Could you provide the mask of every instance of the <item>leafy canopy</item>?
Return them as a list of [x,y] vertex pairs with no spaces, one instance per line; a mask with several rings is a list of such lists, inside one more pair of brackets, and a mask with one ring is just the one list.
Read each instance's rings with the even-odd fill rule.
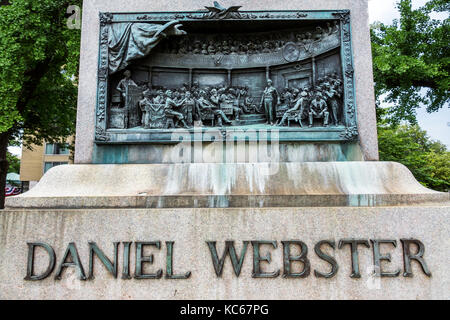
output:
[[19,174],[20,172],[20,159],[12,153],[8,152],[7,154],[7,158],[9,166],[8,173],[15,173]]
[[436,111],[449,102],[450,96],[449,90],[450,86],[449,74],[450,70],[450,21],[448,17],[442,20],[430,18],[430,14],[448,12],[450,11],[450,2],[446,0],[435,0],[429,1],[423,6],[413,11],[411,0],[402,0],[396,3],[402,17],[398,20],[394,20],[392,26],[379,23],[374,24],[371,29],[375,87],[378,105],[382,102],[394,103],[394,107],[389,109],[389,117],[395,123],[405,120],[413,124],[416,123],[416,110],[421,103],[425,105],[428,112]]
[[8,133],[11,139],[22,137],[25,145],[32,143],[41,144],[44,139],[53,143],[73,134],[75,129],[77,89],[75,76],[78,72],[80,31],[68,28],[66,24],[67,20],[67,6],[72,5],[81,5],[81,0],[11,0],[9,5],[0,7],[0,133]]
[[401,163],[408,167],[421,184],[429,188],[439,191],[450,191],[450,153],[442,143],[430,139],[427,135],[426,131],[420,129],[418,125],[402,125],[398,126],[388,125],[382,125],[378,127],[379,149],[380,161],[392,161]]

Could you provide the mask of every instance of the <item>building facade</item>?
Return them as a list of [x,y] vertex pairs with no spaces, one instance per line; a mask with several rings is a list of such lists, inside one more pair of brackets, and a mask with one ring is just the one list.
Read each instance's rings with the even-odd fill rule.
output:
[[27,148],[22,148],[22,153],[20,171],[20,175],[24,191],[31,189],[41,178],[48,170],[55,166],[73,163],[71,152],[68,147],[73,140],[73,138],[69,138],[65,144],[61,145],[49,143],[43,143],[43,145],[33,145],[31,150]]

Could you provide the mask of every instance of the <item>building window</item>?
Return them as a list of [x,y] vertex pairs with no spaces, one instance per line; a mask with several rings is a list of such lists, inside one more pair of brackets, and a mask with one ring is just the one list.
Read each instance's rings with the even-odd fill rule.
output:
[[69,145],[67,143],[65,144],[46,144],[45,153],[45,154],[50,155],[68,155],[69,153],[69,148],[68,150]]
[[44,165],[44,173],[45,173],[50,169],[54,167],[60,165],[64,165],[69,163],[67,162],[45,162]]

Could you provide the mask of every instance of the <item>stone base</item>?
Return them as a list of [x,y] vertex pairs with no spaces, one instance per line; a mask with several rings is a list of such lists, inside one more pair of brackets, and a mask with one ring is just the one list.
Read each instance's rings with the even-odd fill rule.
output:
[[25,194],[6,199],[7,208],[173,208],[290,207],[379,206],[449,203],[449,193],[441,193],[427,189],[418,183],[408,169],[401,164],[390,162],[303,162],[298,163],[205,163],[121,165],[69,165],[55,167],[48,171],[37,186]]
[[[450,279],[448,269],[450,246],[450,205],[422,207],[324,208],[172,209],[11,210],[0,211],[0,299],[389,299],[450,299]],[[261,261],[261,272],[273,272],[279,270],[281,274],[275,278],[253,278],[254,246],[249,242],[239,278],[235,276],[229,257],[225,261],[222,277],[216,275],[207,241],[217,241],[217,252],[221,258],[225,240],[234,240],[238,257],[244,241],[276,241],[277,249],[269,245],[261,245],[260,257],[271,254],[271,263]],[[113,242],[120,242],[118,253],[118,279],[113,278],[96,256],[94,260],[94,280],[80,281],[75,267],[66,268],[60,281],[54,278],[69,243],[74,242],[87,277],[89,269],[89,255],[88,244],[94,241],[109,259],[113,260]],[[27,271],[28,242],[44,242],[52,246],[56,255],[55,268],[48,278],[40,281],[24,281]],[[301,240],[306,244],[311,267],[309,276],[302,278],[283,278],[283,240]],[[419,239],[426,248],[423,256],[432,277],[425,275],[417,261],[411,261],[413,277],[404,277],[403,247],[400,239]],[[144,272],[150,274],[162,268],[162,279],[135,280],[135,241],[161,241],[161,247],[145,246],[144,256],[153,255],[153,263],[144,263]],[[391,254],[392,262],[382,261],[382,272],[400,270],[399,277],[374,277],[373,245],[369,240],[391,239],[396,241],[397,248],[390,244],[381,244],[382,255]],[[368,240],[371,247],[358,246],[361,278],[351,278],[351,258],[349,245],[338,248],[338,240],[354,238]],[[330,272],[330,264],[319,258],[313,247],[321,240],[336,241],[336,250],[324,244],[322,250],[337,261],[339,267],[336,275],[329,279],[315,277],[314,270],[324,273]],[[173,242],[173,274],[192,273],[188,279],[167,279],[167,242]],[[42,248],[36,248],[34,274],[43,273],[48,266],[48,256]],[[132,242],[130,253],[130,280],[122,279],[124,242]],[[292,262],[292,272],[302,272],[303,265],[298,262]],[[292,246],[291,255],[299,255],[298,247]],[[416,248],[412,245],[411,253],[416,254]]]

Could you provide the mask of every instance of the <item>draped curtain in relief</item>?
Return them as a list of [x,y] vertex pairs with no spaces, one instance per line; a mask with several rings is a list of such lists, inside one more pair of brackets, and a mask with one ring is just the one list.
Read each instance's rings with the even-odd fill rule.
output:
[[166,25],[145,23],[118,23],[110,24],[108,44],[109,48],[109,73],[112,74],[125,69],[129,65],[132,60],[142,58],[148,55],[151,51],[165,36],[163,31],[173,26],[174,22]]

